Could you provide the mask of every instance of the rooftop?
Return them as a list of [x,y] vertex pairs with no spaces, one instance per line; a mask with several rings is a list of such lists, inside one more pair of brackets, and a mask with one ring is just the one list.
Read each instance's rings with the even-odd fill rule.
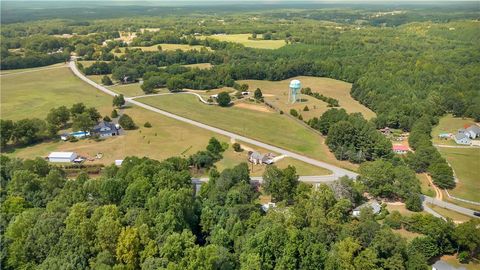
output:
[[392,148],[392,150],[397,151],[408,151],[410,150],[408,146],[402,145],[393,145]]
[[51,158],[69,158],[77,154],[74,153],[76,152],[51,152],[48,157]]

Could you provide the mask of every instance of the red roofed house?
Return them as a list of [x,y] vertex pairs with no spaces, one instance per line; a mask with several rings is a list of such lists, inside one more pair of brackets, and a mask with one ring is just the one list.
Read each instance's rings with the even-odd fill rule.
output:
[[409,147],[404,145],[393,145],[392,148],[393,152],[397,154],[405,154],[410,151]]

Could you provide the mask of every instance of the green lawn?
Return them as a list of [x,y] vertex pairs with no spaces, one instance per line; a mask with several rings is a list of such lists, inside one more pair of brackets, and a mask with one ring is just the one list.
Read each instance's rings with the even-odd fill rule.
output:
[[454,170],[459,181],[455,189],[448,191],[454,196],[475,201],[480,202],[480,148],[438,148],[442,156],[446,158]]
[[454,117],[451,115],[446,115],[440,119],[439,124],[433,128],[432,133],[432,140],[434,144],[457,145],[454,140],[450,139],[441,139],[437,137],[441,133],[449,133],[456,134],[458,130],[474,123],[473,119],[467,118],[462,118]]
[[287,117],[276,113],[264,113],[256,111],[234,107],[224,108],[217,106],[213,106],[205,105],[199,102],[196,97],[188,95],[168,95],[166,96],[148,97],[137,100],[161,109],[198,121],[249,137],[257,139],[275,145],[325,161],[344,167],[354,169],[357,167],[349,163],[337,161],[323,143],[324,139],[319,135]]
[[63,105],[68,106],[78,102],[82,102],[89,106],[95,106],[102,114],[109,113],[111,109],[111,98],[102,94],[96,89],[84,83],[79,79],[73,75],[66,66],[65,68],[45,69],[39,69],[38,71],[22,73],[14,73],[0,77],[1,83],[1,111],[2,119],[7,119],[18,120],[24,118],[31,118],[35,117],[43,119],[47,114],[51,108]]
[[416,176],[420,183],[421,187],[421,193],[428,196],[433,197],[436,195],[434,190],[431,186],[429,181],[428,180],[426,175],[424,174],[417,174]]
[[249,39],[251,36],[251,34],[231,34],[227,35],[221,34],[222,35],[202,36],[198,38],[202,39],[209,38],[215,39],[220,41],[233,42],[242,44],[246,47],[256,48],[263,49],[277,49],[286,45],[285,40],[262,40],[262,35],[258,35],[258,39],[255,40]]

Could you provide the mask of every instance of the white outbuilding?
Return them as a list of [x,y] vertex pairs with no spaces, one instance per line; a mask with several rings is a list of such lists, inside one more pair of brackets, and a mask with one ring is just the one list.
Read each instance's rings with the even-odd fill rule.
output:
[[77,153],[73,152],[51,152],[48,157],[49,162],[58,162],[56,163],[63,162],[73,162],[77,157],[78,156]]

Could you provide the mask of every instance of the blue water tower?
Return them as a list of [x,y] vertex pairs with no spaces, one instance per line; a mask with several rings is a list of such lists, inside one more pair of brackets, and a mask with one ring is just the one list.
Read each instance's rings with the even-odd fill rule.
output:
[[301,88],[301,82],[298,80],[293,80],[290,82],[289,89],[290,87],[289,98],[288,102],[293,104],[294,103],[297,101],[297,95]]

